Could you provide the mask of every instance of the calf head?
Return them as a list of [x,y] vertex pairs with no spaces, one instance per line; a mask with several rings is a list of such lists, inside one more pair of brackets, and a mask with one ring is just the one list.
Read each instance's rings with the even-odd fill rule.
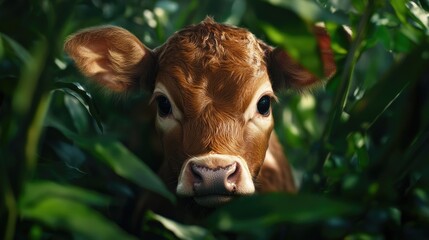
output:
[[[297,89],[308,86],[318,81],[316,77],[290,58],[283,50],[272,48],[261,41],[245,29],[219,24],[208,18],[199,24],[188,27],[176,33],[163,45],[153,50],[148,49],[132,34],[121,28],[110,26],[86,29],[68,38],[65,48],[83,74],[113,92],[124,92],[134,89],[144,88],[153,92],[151,101],[157,105],[156,125],[163,145],[165,160],[163,170],[164,174],[176,179],[174,186],[178,195],[192,198],[201,206],[215,206],[229,200],[235,196],[251,194],[255,192],[255,183],[265,158],[274,123],[271,111],[271,102],[276,99],[273,87],[289,87]],[[335,72],[335,68],[329,38],[323,29],[317,27],[314,34],[318,38],[325,74],[328,78]]]

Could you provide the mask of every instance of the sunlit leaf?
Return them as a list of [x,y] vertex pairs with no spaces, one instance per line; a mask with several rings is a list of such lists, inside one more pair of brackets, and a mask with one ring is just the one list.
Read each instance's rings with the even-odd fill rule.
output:
[[357,156],[358,165],[359,169],[366,169],[369,163],[369,157],[368,152],[366,146],[366,140],[364,136],[362,134],[358,133],[351,133],[348,139],[351,143],[354,151]]
[[331,43],[332,50],[334,51],[336,58],[336,62],[337,62],[347,54],[348,50],[350,47],[352,37],[352,33],[347,30],[341,25],[333,24],[329,22],[325,23],[326,28],[329,33],[332,42]]
[[423,36],[422,32],[418,28],[422,29],[426,31],[426,35],[429,34],[428,27],[427,13],[419,7],[414,3],[410,1],[398,0],[389,1],[395,11],[397,18],[403,23],[400,30],[402,34],[414,42],[418,44]]
[[318,195],[293,195],[282,193],[274,193],[270,194],[258,195],[250,197],[244,197],[236,200],[225,206],[220,208],[209,217],[207,222],[209,227],[216,230],[239,232],[251,229],[265,228],[275,224],[287,222],[294,223],[307,223],[324,220],[337,216],[357,213],[360,209],[358,206],[336,200],[332,200]]
[[407,4],[407,6],[410,12],[418,24],[425,30],[426,34],[428,34],[429,36],[429,13],[420,7],[414,2],[413,1],[409,1]]
[[184,225],[161,216],[152,212],[148,212],[147,215],[148,220],[152,220],[156,221],[160,223],[167,229],[173,233],[177,238],[182,239],[192,239],[196,240],[201,239],[207,239],[205,240],[215,239],[210,233],[208,230],[198,226],[192,225]]
[[407,23],[407,12],[406,1],[404,0],[391,0],[390,3],[395,11],[396,14],[399,20],[404,23]]
[[310,24],[301,19],[299,15],[288,9],[275,6],[265,2],[259,1],[252,1],[253,8],[258,9],[264,9],[264,11],[258,11],[255,13],[259,21],[257,23],[272,43],[286,51],[291,57],[304,66],[317,76],[323,76],[323,67],[319,55],[318,47],[315,35],[312,33]]

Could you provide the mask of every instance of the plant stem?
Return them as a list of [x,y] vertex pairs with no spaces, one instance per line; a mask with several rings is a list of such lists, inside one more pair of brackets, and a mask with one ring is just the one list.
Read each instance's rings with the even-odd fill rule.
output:
[[335,96],[333,104],[331,106],[329,117],[322,136],[321,141],[323,143],[317,163],[313,172],[320,172],[329,153],[329,147],[333,130],[333,126],[337,126],[341,119],[341,115],[346,104],[353,73],[356,63],[359,58],[363,40],[364,40],[367,33],[368,25],[375,7],[374,0],[369,0],[358,26],[355,39],[352,44],[347,56],[344,69],[342,73],[339,86]]
[[7,178],[3,179],[6,180],[5,187],[5,197],[4,197],[6,208],[8,213],[6,222],[6,226],[4,238],[6,240],[10,240],[14,239],[15,230],[16,226],[17,212],[17,206],[13,191],[12,192],[11,187]]

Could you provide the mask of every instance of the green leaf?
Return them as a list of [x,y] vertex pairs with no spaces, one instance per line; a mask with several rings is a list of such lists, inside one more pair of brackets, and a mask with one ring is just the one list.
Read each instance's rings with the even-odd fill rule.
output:
[[113,223],[109,221],[96,211],[87,206],[90,205],[100,207],[108,206],[110,200],[106,197],[94,192],[74,186],[64,185],[48,181],[34,181],[26,183],[23,194],[20,199],[19,206],[20,213],[23,218],[38,221],[54,229],[65,230],[80,237],[87,239],[134,239]]
[[354,9],[355,9],[360,13],[362,13],[364,11],[366,4],[367,6],[367,1],[365,0],[352,0],[352,2]]
[[66,142],[62,140],[58,140],[49,144],[58,157],[58,158],[51,162],[45,163],[39,163],[37,167],[37,174],[38,178],[55,180],[59,182],[66,182],[81,178],[87,175],[85,171],[84,165],[86,157],[85,153],[79,148],[72,143]]
[[404,0],[391,0],[390,3],[394,10],[399,20],[403,23],[407,24],[407,12],[406,1]]
[[87,239],[135,239],[134,237],[129,235],[113,223],[109,221],[100,214],[92,209],[79,202],[65,198],[47,196],[32,204],[23,206],[20,210],[22,217],[26,219],[30,219],[38,221],[54,229],[65,230],[71,232],[75,237]]
[[4,50],[2,51],[6,51],[7,48],[10,48],[13,53],[23,62],[21,63],[25,63],[33,58],[31,56],[30,54],[26,49],[13,39],[7,36],[6,34],[0,33],[0,43],[2,43]]
[[347,16],[336,13],[332,13],[327,10],[323,8],[319,5],[312,1],[293,1],[271,0],[261,0],[267,2],[275,6],[281,7],[292,11],[306,21],[316,23],[314,22],[325,21],[334,22],[343,25],[348,24],[348,20]]
[[353,147],[353,151],[357,156],[358,163],[359,169],[366,169],[369,163],[369,157],[368,152],[366,148],[366,141],[365,136],[359,133],[351,133],[348,137],[348,141],[350,142]]
[[54,197],[63,198],[95,206],[106,206],[109,204],[110,200],[104,196],[94,192],[81,188],[75,186],[63,185],[54,182],[48,181],[34,181],[30,182],[27,182],[24,189],[24,194],[20,201],[20,205],[25,208],[26,208],[41,201],[46,198],[50,198]]
[[165,186],[155,173],[131,152],[120,143],[114,140],[102,138],[93,138],[91,139],[80,139],[79,144],[81,147],[91,152],[94,157],[110,166],[116,174],[129,180],[135,183],[141,187],[150,190],[163,196],[170,200],[171,202],[175,202],[175,197]]
[[389,73],[372,88],[368,90],[364,95],[350,110],[350,120],[347,124],[346,128],[348,132],[361,129],[368,129],[378,118],[395,100],[407,86],[418,80],[423,71],[428,68],[429,60],[423,54],[429,50],[425,42],[422,42],[420,46],[416,48],[399,62],[396,66],[392,67]]
[[421,9],[418,5],[411,1],[399,0],[391,0],[390,3],[395,11],[396,15],[402,24],[401,29],[401,33],[415,43],[419,44],[424,34],[429,35],[429,25],[428,27],[429,22],[427,19],[428,14],[425,10]]
[[64,98],[64,103],[67,108],[67,109],[71,116],[72,120],[72,121],[79,134],[86,133],[88,129],[88,121],[87,116],[85,112],[81,107],[80,103],[76,98],[71,96],[65,93]]
[[418,6],[415,2],[409,1],[407,4],[408,10],[409,8],[410,13],[415,20],[417,24],[421,26],[421,28],[427,33],[425,34],[429,34],[429,13],[425,10]]
[[215,239],[210,233],[209,231],[201,227],[193,225],[184,225],[166,218],[165,218],[150,211],[146,215],[149,220],[153,220],[158,222],[162,224],[165,228],[172,232],[177,238],[182,239],[191,239],[195,240],[204,239]]
[[295,1],[263,0],[258,1],[249,1],[249,5],[252,7],[258,21],[251,23],[257,25],[266,35],[271,42],[284,50],[294,59],[300,63],[311,72],[317,76],[323,77],[323,66],[321,62],[317,39],[313,32],[314,23],[321,21],[327,21],[334,22],[338,24],[346,24],[348,21],[346,17],[338,14],[334,14],[322,8],[314,2],[308,1]]
[[48,49],[47,43],[45,39],[39,39],[34,48],[32,55],[28,55],[28,52],[19,45],[15,46],[16,47],[17,55],[21,58],[26,58],[21,60],[25,63],[18,83],[14,93],[12,102],[14,111],[17,115],[24,115],[28,112],[33,100],[34,95],[37,95],[37,85],[44,81],[40,77],[43,71],[46,60]]
[[51,126],[57,129],[61,132],[68,138],[72,140],[75,144],[91,153],[95,158],[109,166],[118,175],[136,184],[141,187],[152,191],[159,194],[174,203],[175,201],[175,197],[166,187],[156,174],[136,156],[118,141],[104,137],[85,137],[77,135],[53,119],[51,119],[46,124],[47,126]]
[[5,53],[5,48],[1,35],[0,36],[0,59],[3,59],[3,57]]
[[341,123],[344,110],[350,91],[350,88],[352,81],[353,72],[357,61],[360,55],[360,50],[366,37],[371,18],[375,9],[374,3],[373,1],[369,1],[361,18],[360,19],[357,35],[352,44],[348,52],[335,95],[322,136],[320,141],[323,147],[319,152],[319,160],[316,164],[313,171],[319,172],[322,168],[325,160],[330,154],[330,145],[332,145],[332,139],[333,134],[337,129],[337,125]]
[[312,27],[302,19],[294,12],[281,6],[275,6],[266,2],[258,1],[252,1],[251,4],[254,9],[264,9],[264,11],[255,11],[256,17],[260,21],[256,22],[271,42],[285,51],[293,58],[317,76],[323,76],[323,67],[319,57],[318,45],[315,35],[311,32]]
[[413,142],[408,148],[403,156],[400,160],[395,162],[391,165],[396,167],[392,173],[392,179],[398,182],[404,178],[408,174],[414,170],[423,169],[429,165],[427,161],[427,156],[429,156],[429,125],[427,125],[425,129],[415,138]]
[[85,90],[81,84],[74,82],[71,83],[62,81],[58,81],[56,82],[55,83],[55,89],[52,91],[62,91],[75,98],[85,107],[87,111],[92,117],[96,122],[101,132],[103,132],[103,128],[101,120],[98,109],[97,109],[92,97],[90,93]]
[[300,223],[308,223],[318,221],[326,220],[330,218],[348,214],[353,214],[361,210],[358,206],[326,198],[319,195],[292,195],[284,193],[274,193],[270,194],[266,194],[240,198],[221,208],[214,212],[207,220],[208,226],[214,230],[238,232],[244,232],[250,229],[255,229],[266,228],[275,224],[287,222]]

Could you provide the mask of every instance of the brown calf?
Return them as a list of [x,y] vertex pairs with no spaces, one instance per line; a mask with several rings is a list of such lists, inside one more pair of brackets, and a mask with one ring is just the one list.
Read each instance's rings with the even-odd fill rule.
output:
[[[283,50],[273,48],[259,40],[245,29],[219,24],[208,18],[199,24],[188,27],[176,33],[163,45],[153,50],[148,49],[131,33],[121,28],[110,26],[87,29],[70,36],[65,45],[65,49],[85,76],[112,91],[121,93],[134,89],[144,88],[153,92],[152,101],[157,103],[158,109],[156,124],[163,146],[165,159],[159,174],[169,187],[181,197],[187,206],[210,208],[226,202],[238,196],[268,191],[296,191],[290,169],[273,129],[274,124],[270,105],[272,100],[276,98],[274,91],[285,87],[299,89],[312,85],[318,81],[316,77],[290,58]],[[323,28],[315,28],[326,77],[332,76],[336,70],[328,36]],[[145,204],[156,211],[165,209],[161,202],[153,198],[147,200]],[[186,211],[177,206],[177,212]]]

